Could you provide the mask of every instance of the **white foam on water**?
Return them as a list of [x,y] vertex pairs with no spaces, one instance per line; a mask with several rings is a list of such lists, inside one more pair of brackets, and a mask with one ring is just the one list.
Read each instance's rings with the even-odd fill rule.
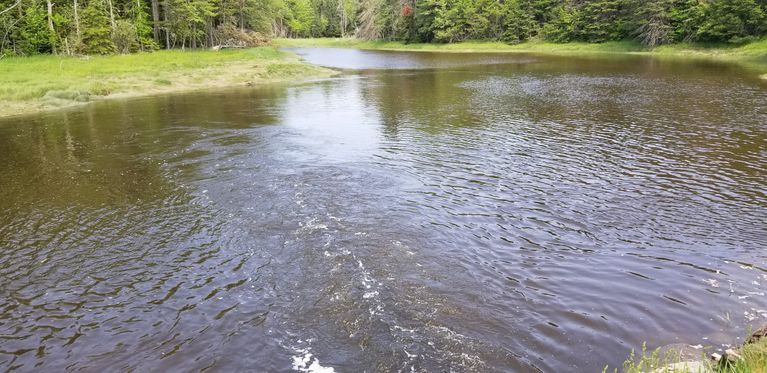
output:
[[293,356],[292,368],[296,371],[310,373],[335,373],[334,368],[322,366],[317,358],[314,358],[309,348],[304,349],[298,349],[294,350],[300,355]]
[[352,256],[357,262],[362,275],[361,284],[367,290],[363,294],[363,299],[369,300],[374,304],[371,304],[368,310],[371,317],[384,312],[384,308],[379,296],[380,294],[378,290],[380,287],[380,283],[373,278],[371,274],[366,268],[363,263],[352,254]]
[[703,281],[708,284],[708,285],[712,287],[717,288],[719,287],[719,283],[718,280],[714,279],[708,279]]
[[299,222],[299,226],[302,227],[298,230],[301,231],[306,231],[310,232],[318,230],[327,230],[328,226],[325,224],[317,223],[318,218],[312,218],[307,221],[308,222],[303,223]]

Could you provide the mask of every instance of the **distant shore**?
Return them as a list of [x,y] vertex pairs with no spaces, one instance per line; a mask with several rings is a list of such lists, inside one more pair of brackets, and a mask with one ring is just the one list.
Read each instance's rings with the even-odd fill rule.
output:
[[273,39],[273,45],[280,47],[334,47],[376,50],[442,52],[463,53],[536,53],[558,55],[619,54],[648,55],[661,57],[709,59],[747,64],[753,66],[759,74],[767,73],[767,39],[740,45],[716,44],[672,44],[649,49],[636,42],[624,41],[620,42],[588,43],[573,42],[560,44],[534,41],[517,44],[507,44],[502,42],[470,41],[443,44],[425,43],[408,44],[394,41],[368,41],[352,38],[335,38],[289,39]]
[[280,51],[274,47],[259,47],[255,48],[217,51],[207,50],[175,50],[125,55],[81,57],[68,57],[49,55],[5,58],[0,60],[0,116],[5,117],[51,110],[81,105],[98,100],[140,96],[287,81],[298,81],[331,76],[335,71],[305,63],[293,54]]
[[292,82],[332,76],[336,71],[304,63],[296,55],[278,50],[287,47],[332,47],[400,51],[425,51],[463,53],[537,53],[558,55],[611,54],[635,54],[674,58],[704,58],[744,64],[752,67],[756,74],[767,81],[767,39],[740,46],[718,46],[687,44],[668,45],[649,50],[634,42],[611,42],[599,44],[581,43],[558,44],[533,42],[511,45],[499,42],[466,42],[446,44],[407,44],[399,42],[371,41],[350,38],[322,39],[274,39],[272,46],[220,51],[206,50],[167,50],[126,55],[82,57],[44,56],[0,58],[0,117],[26,114],[80,105],[99,100],[279,82]]

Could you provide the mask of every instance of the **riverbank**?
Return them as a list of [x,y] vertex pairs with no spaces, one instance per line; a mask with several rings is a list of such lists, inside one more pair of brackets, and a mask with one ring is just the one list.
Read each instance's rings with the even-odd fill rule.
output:
[[258,48],[216,51],[208,50],[175,50],[125,55],[82,57],[66,57],[47,55],[0,59],[0,115],[2,117],[62,108],[105,99],[142,96],[157,94],[286,81],[304,80],[334,75],[334,71],[305,63],[293,54],[280,51],[274,47],[258,47]]
[[576,42],[560,44],[541,42],[528,42],[512,45],[500,42],[471,41],[445,44],[406,44],[401,42],[387,41],[366,41],[352,38],[320,39],[283,39],[274,39],[273,44],[279,47],[334,47],[379,50],[406,51],[434,51],[460,53],[474,53],[478,52],[489,53],[535,53],[559,55],[575,55],[609,53],[648,55],[663,57],[688,58],[702,58],[741,63],[752,65],[763,73],[767,71],[767,39],[741,45],[711,44],[682,44],[666,45],[651,49],[644,47],[639,43],[627,41],[599,43],[582,43]]
[[[711,347],[705,347],[701,345],[694,346],[681,344],[668,346],[649,352],[644,344],[641,352],[632,351],[630,356],[623,364],[620,372],[626,373],[764,373],[767,369],[767,325],[751,334],[740,347],[730,349],[730,345],[724,346],[717,351],[712,351]],[[610,369],[606,366],[602,373],[619,373],[619,368]]]

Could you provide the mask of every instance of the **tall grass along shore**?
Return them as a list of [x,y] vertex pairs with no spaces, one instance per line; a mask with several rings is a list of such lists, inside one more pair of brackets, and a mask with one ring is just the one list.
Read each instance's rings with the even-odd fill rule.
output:
[[261,83],[310,79],[332,75],[333,71],[304,63],[293,54],[280,51],[274,47],[257,47],[257,48],[214,51],[210,50],[172,50],[124,55],[78,57],[66,57],[51,55],[40,55],[28,57],[13,57],[0,59],[0,117],[29,113],[77,105],[106,98],[127,97]]

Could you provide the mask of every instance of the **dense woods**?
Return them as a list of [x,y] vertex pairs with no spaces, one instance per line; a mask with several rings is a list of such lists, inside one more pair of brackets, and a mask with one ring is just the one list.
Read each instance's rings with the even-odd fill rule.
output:
[[0,55],[28,55],[44,53],[77,54],[107,54],[166,48],[194,48],[220,45],[243,46],[260,44],[265,37],[335,37],[354,36],[366,39],[400,40],[406,42],[454,42],[471,39],[497,40],[514,43],[535,39],[557,42],[579,41],[592,42],[633,39],[649,46],[675,42],[713,42],[742,43],[764,36],[767,32],[767,0],[0,0]]

